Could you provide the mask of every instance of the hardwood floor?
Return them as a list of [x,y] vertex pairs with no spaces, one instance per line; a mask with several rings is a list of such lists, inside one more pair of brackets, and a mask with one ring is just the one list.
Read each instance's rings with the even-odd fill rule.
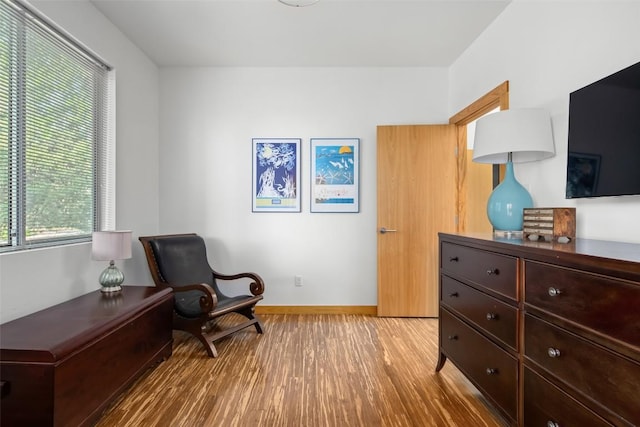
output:
[[261,315],[266,334],[258,336],[251,327],[217,343],[219,358],[208,358],[201,344],[191,336],[175,331],[173,356],[145,375],[115,401],[96,426],[287,426],[322,427],[345,426],[434,426],[505,426],[484,400],[450,362],[437,375],[434,371],[437,359],[437,319],[388,318],[354,315]]

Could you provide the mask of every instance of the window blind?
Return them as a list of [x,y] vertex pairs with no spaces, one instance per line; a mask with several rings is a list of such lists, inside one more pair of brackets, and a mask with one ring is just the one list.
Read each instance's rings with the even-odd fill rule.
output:
[[33,11],[15,0],[0,0],[0,243],[8,248],[19,249],[34,245],[51,244],[90,239],[91,233],[101,227],[106,206],[108,151],[109,67]]

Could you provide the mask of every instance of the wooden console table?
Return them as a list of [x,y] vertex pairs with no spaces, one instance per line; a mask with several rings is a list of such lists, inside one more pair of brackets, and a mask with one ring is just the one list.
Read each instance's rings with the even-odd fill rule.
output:
[[169,289],[161,290],[154,287],[126,286],[121,293],[110,295],[96,291],[24,317],[0,325],[0,379],[1,383],[0,422],[1,426],[65,426],[90,425],[97,420],[113,399],[149,367],[169,357],[172,351],[172,316],[173,296]]
[[567,244],[498,238],[488,235],[457,235],[440,233],[440,357],[436,370],[441,370],[447,359],[452,361],[498,410],[509,424],[521,426],[640,426],[640,269],[640,245],[636,244],[579,239]]

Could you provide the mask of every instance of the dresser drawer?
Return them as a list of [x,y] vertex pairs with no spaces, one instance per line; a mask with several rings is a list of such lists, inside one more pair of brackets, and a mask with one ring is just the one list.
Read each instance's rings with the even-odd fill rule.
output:
[[524,427],[565,426],[585,426],[596,427],[612,425],[601,418],[531,370],[527,368],[524,371]]
[[440,332],[441,350],[470,380],[512,420],[516,420],[517,412],[517,360],[450,313],[445,308],[440,311]]
[[512,299],[516,299],[517,277],[517,258],[445,242],[441,246],[441,268],[450,275],[469,280],[475,284]]
[[615,413],[625,420],[636,425],[640,425],[640,407],[638,401],[640,394],[640,365],[632,361],[531,315],[527,314],[525,318],[525,356],[558,378]]
[[517,349],[517,308],[502,302],[471,287],[446,276],[441,276],[441,303],[462,315],[467,319],[496,337],[515,350]]
[[640,321],[637,316],[640,305],[640,285],[629,282],[565,268],[527,260],[525,264],[525,302],[527,306],[533,306],[567,319],[640,348]]

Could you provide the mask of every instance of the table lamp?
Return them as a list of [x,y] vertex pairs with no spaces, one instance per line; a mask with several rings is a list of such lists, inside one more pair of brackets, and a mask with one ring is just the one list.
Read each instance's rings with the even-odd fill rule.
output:
[[132,231],[99,231],[92,234],[92,259],[102,261],[109,261],[109,265],[100,275],[99,280],[102,292],[107,293],[118,292],[122,289],[121,285],[124,280],[124,275],[115,265],[115,260],[129,259],[132,255],[131,246]]
[[522,231],[523,219],[523,209],[533,207],[533,200],[528,191],[516,180],[513,169],[513,163],[518,163],[536,161],[551,157],[555,154],[550,115],[545,110],[539,109],[512,109],[489,114],[477,120],[475,134],[473,161],[479,163],[506,164],[506,170],[504,179],[493,191],[487,203],[487,212],[489,220],[495,231],[512,232]]

